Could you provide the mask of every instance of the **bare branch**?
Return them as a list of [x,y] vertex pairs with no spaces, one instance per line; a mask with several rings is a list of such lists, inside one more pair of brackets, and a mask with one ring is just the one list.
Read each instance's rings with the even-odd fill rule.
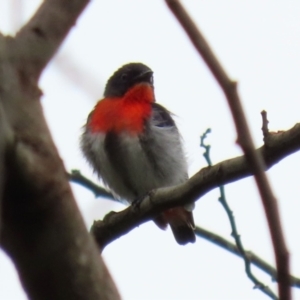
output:
[[[252,270],[251,266],[251,262],[244,248],[240,234],[238,233],[237,226],[233,212],[230,207],[227,201],[225,193],[225,188],[223,184],[219,186],[220,195],[218,199],[225,211],[228,217],[230,223],[231,229],[231,235],[234,239],[237,247],[237,249],[240,255],[244,260],[245,267],[245,271],[249,279],[254,283],[254,287],[267,295],[272,299],[278,300],[277,295],[265,284],[255,276]],[[210,167],[212,165],[210,157],[210,145],[208,145],[204,142],[206,137],[209,130],[207,130],[201,137],[201,141],[200,146],[205,149],[203,155],[207,162]]]
[[[242,258],[242,255],[238,249],[236,245],[222,237],[201,227],[197,226],[195,230],[196,235],[226,250]],[[277,273],[276,269],[254,253],[250,251],[245,250],[245,253],[250,262],[261,270],[270,275],[273,280],[277,281]],[[295,287],[300,288],[300,279],[296,277],[290,275],[290,282],[291,286]]]
[[89,2],[89,0],[75,0],[71,1],[67,0],[52,0],[50,1],[43,1],[40,7],[32,18],[19,32],[16,36],[16,49],[22,52],[20,56],[26,60],[21,62],[23,62],[23,68],[26,61],[26,70],[36,81],[44,68],[56,52],[64,39],[72,27],[75,25],[77,18]]
[[231,110],[238,136],[238,141],[244,152],[248,162],[253,171],[255,179],[263,204],[268,223],[275,255],[278,272],[278,276],[279,298],[287,300],[291,299],[291,293],[289,283],[289,257],[282,229],[277,201],[273,194],[266,175],[264,171],[265,167],[261,156],[255,150],[250,132],[236,87],[236,82],[231,81],[224,70],[203,36],[191,18],[178,0],[165,0],[168,6],[180,23],[195,47],[206,63],[226,95],[227,101]]
[[239,252],[243,258],[244,259],[245,267],[245,271],[248,277],[254,284],[254,288],[258,289],[270,297],[271,299],[278,300],[278,298],[276,294],[266,285],[255,276],[252,271],[251,266],[251,262],[247,255],[243,245],[241,237],[237,230],[237,227],[233,212],[229,206],[226,199],[224,186],[222,184],[219,188],[220,190],[220,194],[219,201],[223,207],[229,219],[230,224],[232,232],[231,235],[232,235],[234,239]]
[[[142,200],[139,206],[131,206],[120,212],[108,214],[103,221],[95,221],[91,229],[99,247],[103,249],[106,245],[138,226],[147,221],[152,219],[157,215],[167,209],[193,202],[215,188],[235,181],[244,178],[253,174],[253,170],[250,169],[245,156],[242,156],[227,160],[210,167],[203,168],[185,183],[175,187],[167,188],[162,188],[152,192]],[[264,159],[266,168],[269,168],[285,157],[299,150],[300,150],[300,123],[289,130],[275,134],[270,133],[268,143],[256,150]]]

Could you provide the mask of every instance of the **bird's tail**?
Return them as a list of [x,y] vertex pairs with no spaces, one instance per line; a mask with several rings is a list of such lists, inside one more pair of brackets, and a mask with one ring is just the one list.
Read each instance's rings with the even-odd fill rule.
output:
[[155,223],[162,229],[165,229],[169,223],[173,233],[173,234],[178,244],[183,245],[190,243],[194,243],[196,239],[194,231],[195,227],[192,211],[188,211],[183,207],[178,207],[176,208],[170,209],[166,211],[160,216],[155,219]]

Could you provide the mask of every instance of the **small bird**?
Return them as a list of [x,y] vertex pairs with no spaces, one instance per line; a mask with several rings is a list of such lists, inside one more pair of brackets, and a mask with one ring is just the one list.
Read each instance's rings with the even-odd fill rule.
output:
[[[120,198],[130,203],[145,196],[149,191],[157,188],[174,186],[184,182],[188,179],[187,164],[178,130],[170,112],[155,101],[153,77],[153,72],[149,67],[141,63],[130,63],[121,67],[108,79],[104,93],[104,98],[97,103],[93,111],[89,114],[81,140],[81,148],[87,160],[106,185]],[[162,229],[166,229],[169,223],[177,243],[181,245],[195,242],[194,223],[192,211],[195,204],[173,208],[166,211],[153,220]]]

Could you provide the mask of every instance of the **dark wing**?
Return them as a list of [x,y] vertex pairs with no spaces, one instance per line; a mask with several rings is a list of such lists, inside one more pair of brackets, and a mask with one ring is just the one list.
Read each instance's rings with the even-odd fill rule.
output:
[[161,140],[157,140],[156,134],[153,130],[153,127],[151,131],[151,126],[155,125],[153,126],[160,128],[169,128],[178,132],[176,125],[174,121],[171,116],[171,113],[165,108],[159,104],[155,103],[152,103],[152,112],[151,119],[150,123],[149,120],[145,121],[145,125],[143,133],[139,137],[140,143],[143,150],[146,155],[150,161],[152,166],[161,177],[167,176],[165,168],[162,168],[161,160],[162,155],[167,155],[165,154],[165,149],[161,143]]
[[128,174],[130,170],[130,166],[128,166],[128,162],[126,160],[128,150],[122,146],[122,141],[120,135],[111,131],[107,132],[104,143],[104,145],[108,159],[114,168],[120,175],[125,186],[137,197],[139,196],[138,192],[136,191],[134,186],[131,182],[129,176],[128,178]]
[[153,113],[152,118],[154,122],[155,126],[160,127],[176,127],[175,123],[171,116],[171,113],[165,108],[159,104],[157,103],[153,103],[152,105]]

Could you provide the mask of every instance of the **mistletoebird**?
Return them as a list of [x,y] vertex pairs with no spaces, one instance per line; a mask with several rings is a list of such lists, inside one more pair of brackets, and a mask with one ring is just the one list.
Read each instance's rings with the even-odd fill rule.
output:
[[[87,160],[106,185],[111,189],[114,194],[130,203],[145,196],[148,192],[154,189],[173,186],[183,183],[188,179],[187,164],[181,141],[180,135],[170,112],[155,101],[153,73],[149,67],[141,63],[130,63],[121,67],[109,78],[104,91],[104,98],[98,102],[88,117],[81,140],[81,148]],[[195,242],[193,211],[194,204],[172,208],[167,210],[155,218],[154,222],[162,229],[166,229],[169,224],[178,244],[182,245]]]

